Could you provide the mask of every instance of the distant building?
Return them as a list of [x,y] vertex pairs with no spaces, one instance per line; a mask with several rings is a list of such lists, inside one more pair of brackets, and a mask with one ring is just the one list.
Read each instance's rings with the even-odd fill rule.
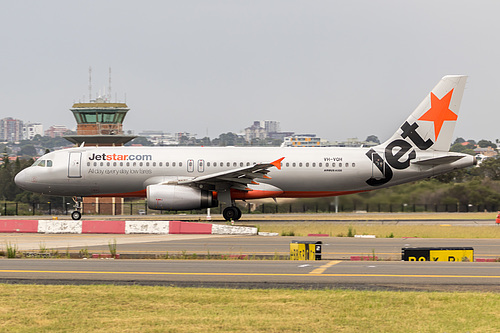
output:
[[261,126],[261,121],[254,121],[253,125],[247,128],[245,128],[245,141],[250,142],[255,139],[265,139],[267,136],[265,128]]
[[368,141],[360,141],[356,138],[349,138],[345,141],[335,142],[329,142],[328,140],[319,138],[314,134],[300,134],[298,135],[290,136],[285,138],[281,146],[284,147],[363,147],[368,147],[375,146],[379,143]]
[[9,117],[0,119],[0,141],[15,142],[19,141],[23,139],[23,121]]
[[330,141],[329,146],[338,147],[370,147],[378,145],[380,143],[369,141],[361,141],[357,138],[348,138],[348,139],[344,141],[331,142]]
[[50,127],[44,132],[45,136],[48,136],[52,138],[61,137],[62,137],[69,132],[71,132],[72,131],[65,126],[63,125],[53,125]]
[[43,125],[40,123],[26,123],[23,127],[23,139],[26,140],[31,140],[37,135],[43,136],[44,134],[43,129]]
[[167,133],[160,130],[145,130],[137,134],[140,135],[138,136],[144,137],[150,141],[155,145],[163,146],[166,145],[177,145],[179,144],[179,140],[178,134],[180,133],[175,133],[178,135],[172,135],[171,133]]
[[284,138],[284,141],[281,146],[284,147],[319,147],[327,145],[327,142],[318,137],[314,134],[298,134],[300,135],[289,136]]
[[493,148],[489,146],[490,147],[482,148],[478,147],[474,148],[474,153],[477,155],[481,155],[487,158],[488,157],[493,157],[498,155],[497,151]]
[[284,140],[285,137],[290,136],[294,134],[293,132],[281,132],[280,127],[280,123],[277,121],[266,120],[262,121],[254,121],[253,125],[244,129],[245,141],[250,142],[255,139],[261,139],[261,140],[269,138],[272,139]]

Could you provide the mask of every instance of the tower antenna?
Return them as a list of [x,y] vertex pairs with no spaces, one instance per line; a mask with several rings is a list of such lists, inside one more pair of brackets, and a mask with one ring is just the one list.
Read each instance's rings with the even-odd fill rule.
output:
[[111,67],[109,67],[109,81],[108,96],[108,101],[111,102],[111,96],[112,98],[111,89]]
[[89,67],[89,102],[91,101],[92,97],[92,91],[91,76],[92,70],[90,65]]

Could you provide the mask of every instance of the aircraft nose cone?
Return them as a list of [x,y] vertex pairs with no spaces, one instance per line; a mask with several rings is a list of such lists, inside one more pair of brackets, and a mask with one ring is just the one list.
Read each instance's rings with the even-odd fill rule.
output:
[[26,170],[22,170],[16,175],[14,180],[17,186],[24,190],[27,188],[28,180],[28,176]]

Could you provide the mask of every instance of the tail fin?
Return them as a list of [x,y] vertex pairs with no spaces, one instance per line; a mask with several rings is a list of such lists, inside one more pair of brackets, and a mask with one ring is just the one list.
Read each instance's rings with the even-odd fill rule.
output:
[[438,151],[448,151],[450,147],[453,134],[467,78],[467,76],[461,75],[450,75],[442,78],[440,81],[424,99],[398,130],[384,145],[399,139],[411,140],[417,148],[421,150]]

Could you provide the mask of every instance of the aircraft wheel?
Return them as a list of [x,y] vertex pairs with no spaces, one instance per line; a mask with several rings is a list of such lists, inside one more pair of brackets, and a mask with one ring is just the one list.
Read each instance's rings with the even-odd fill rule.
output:
[[73,211],[71,214],[72,219],[75,220],[80,220],[82,215],[79,211]]
[[238,207],[234,206],[229,206],[231,207],[226,207],[223,212],[223,216],[225,220],[229,221],[231,220],[236,221],[240,219],[242,214],[240,209]]
[[242,215],[242,213],[240,209],[238,207],[234,206],[234,207],[237,211],[237,216],[235,218],[236,221],[240,219]]

